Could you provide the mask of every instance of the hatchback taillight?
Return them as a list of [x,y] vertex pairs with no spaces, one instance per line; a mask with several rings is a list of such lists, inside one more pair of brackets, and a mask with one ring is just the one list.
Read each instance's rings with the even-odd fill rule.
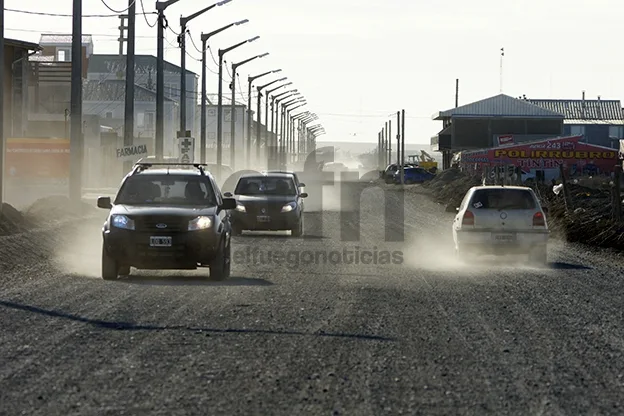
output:
[[463,216],[462,221],[462,225],[474,225],[474,221],[475,219],[474,214],[470,211],[466,211]]
[[543,214],[541,213],[543,212],[538,212],[534,214],[533,219],[533,226],[538,226],[542,227],[545,226],[545,219]]

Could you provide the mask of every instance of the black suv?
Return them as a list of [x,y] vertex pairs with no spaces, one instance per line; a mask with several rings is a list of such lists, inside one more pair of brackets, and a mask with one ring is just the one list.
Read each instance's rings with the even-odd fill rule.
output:
[[229,278],[231,250],[230,246],[231,228],[229,210],[236,208],[236,201],[232,198],[223,198],[213,176],[199,164],[157,163],[138,163],[124,179],[113,203],[110,197],[99,197],[97,202],[98,208],[111,209],[103,228],[102,277],[106,280],[116,280],[118,276],[130,274],[130,268],[157,270],[169,270],[178,269],[193,270],[199,267],[209,267],[211,280],[223,280]]
[[[293,175],[289,173],[271,173],[255,174],[241,175],[235,189],[236,206],[232,214],[233,233],[238,236],[243,230],[260,231],[268,231],[291,230],[292,236],[299,237],[303,235],[303,199],[307,197],[307,193],[303,193],[297,186]],[[233,196],[228,191],[224,196]]]

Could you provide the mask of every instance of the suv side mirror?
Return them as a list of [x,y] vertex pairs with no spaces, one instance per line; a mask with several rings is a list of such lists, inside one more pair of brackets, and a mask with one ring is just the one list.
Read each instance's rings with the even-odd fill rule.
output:
[[305,187],[306,186],[305,183],[300,182],[299,185],[299,187]]
[[98,208],[107,209],[111,209],[112,207],[111,197],[103,197],[99,196],[97,200],[97,206]]
[[301,199],[302,198],[306,198],[308,197],[308,193],[303,192],[303,193],[300,194]]
[[225,192],[224,195],[224,197],[228,198],[232,198],[233,196],[234,195],[230,192]]
[[224,198],[222,203],[219,208],[223,210],[230,210],[235,209],[237,204],[235,199],[233,198]]

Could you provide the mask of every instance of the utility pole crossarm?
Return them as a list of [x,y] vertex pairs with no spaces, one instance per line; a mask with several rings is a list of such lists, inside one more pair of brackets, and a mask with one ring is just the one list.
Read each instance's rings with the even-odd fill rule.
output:
[[181,0],[169,0],[167,1],[157,1],[156,3],[156,7],[157,11],[163,11],[168,7],[176,3]]

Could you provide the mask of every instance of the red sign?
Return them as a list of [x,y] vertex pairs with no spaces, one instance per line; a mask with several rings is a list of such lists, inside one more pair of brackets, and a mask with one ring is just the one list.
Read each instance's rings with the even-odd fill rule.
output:
[[502,136],[498,136],[498,145],[501,146],[512,144],[514,143],[514,140],[513,135],[500,135]]
[[612,172],[615,165],[618,161],[618,151],[614,149],[580,142],[583,136],[571,136],[534,142],[521,143],[509,146],[472,151],[462,152],[461,157],[462,167],[471,165],[477,167],[495,165],[513,165],[521,168],[525,171],[536,169],[540,170],[557,168],[561,163],[565,166],[575,165],[580,168],[591,164],[604,172]]
[[69,139],[55,139],[43,138],[39,139],[21,138],[8,138],[6,145],[5,168],[5,174],[8,179],[49,179],[68,180],[69,176],[70,154]]

